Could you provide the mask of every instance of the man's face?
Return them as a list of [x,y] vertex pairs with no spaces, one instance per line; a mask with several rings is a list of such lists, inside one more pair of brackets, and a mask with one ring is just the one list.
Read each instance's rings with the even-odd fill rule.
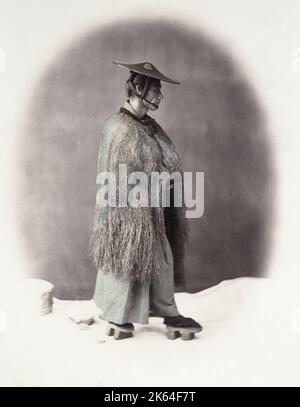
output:
[[[154,104],[158,106],[163,98],[163,95],[161,91],[161,84],[159,83],[152,83],[147,93],[146,98],[148,100]],[[156,110],[157,108],[149,103],[145,102],[150,110]]]

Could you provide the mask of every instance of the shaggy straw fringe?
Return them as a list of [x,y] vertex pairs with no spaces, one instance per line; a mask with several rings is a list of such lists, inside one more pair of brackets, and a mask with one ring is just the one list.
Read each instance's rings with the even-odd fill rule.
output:
[[[93,231],[90,241],[90,249],[94,265],[104,270],[114,271],[117,276],[121,276],[140,281],[150,281],[151,277],[159,268],[157,244],[158,238],[165,231],[160,229],[162,226],[159,213],[162,208],[153,208],[141,207],[137,208],[130,207],[126,208],[108,208],[107,222],[106,222]],[[156,209],[154,217],[158,219],[157,225],[152,219],[152,209]],[[164,251],[166,250],[164,245]]]

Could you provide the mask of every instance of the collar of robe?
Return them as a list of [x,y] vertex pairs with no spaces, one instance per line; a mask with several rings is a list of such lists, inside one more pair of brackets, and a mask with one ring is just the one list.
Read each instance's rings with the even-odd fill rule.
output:
[[155,120],[146,114],[143,118],[140,118],[134,114],[126,108],[125,107],[121,107],[119,111],[121,113],[127,114],[129,116],[139,122],[143,124],[144,125],[149,126],[154,124]]

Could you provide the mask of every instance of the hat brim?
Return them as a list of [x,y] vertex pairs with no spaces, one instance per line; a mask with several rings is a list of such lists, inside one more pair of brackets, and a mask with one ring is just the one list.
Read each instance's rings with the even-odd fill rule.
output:
[[[129,64],[113,61],[112,61],[115,65],[143,75],[148,76],[152,78],[158,79],[158,80],[174,84],[180,84],[180,82],[176,80],[170,78],[165,75],[158,70],[154,65],[147,62],[143,63],[133,64]],[[150,69],[146,67],[150,65]]]

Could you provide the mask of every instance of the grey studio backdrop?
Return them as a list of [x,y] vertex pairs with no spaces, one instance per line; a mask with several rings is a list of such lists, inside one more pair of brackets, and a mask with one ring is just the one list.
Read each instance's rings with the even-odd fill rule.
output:
[[[167,74],[181,81],[181,85],[163,84],[164,99],[158,112],[150,113],[162,126],[174,142],[182,160],[185,171],[203,171],[205,175],[205,202],[204,215],[198,219],[189,219],[191,233],[186,262],[187,292],[198,292],[223,280],[244,276],[264,276],[270,249],[270,238],[272,222],[274,177],[272,169],[272,157],[265,119],[254,92],[236,63],[223,46],[202,33],[168,21],[124,20],[80,35],[61,52],[36,82],[30,101],[20,150],[19,163],[21,199],[17,208],[22,234],[32,266],[32,276],[47,279],[55,285],[55,296],[66,299],[87,299],[92,297],[96,275],[88,254],[88,244],[91,232],[96,194],[97,158],[101,129],[108,118],[120,108],[126,97],[124,87],[129,72],[112,65],[112,60],[134,63],[149,60]],[[176,287],[177,292],[183,287]]]

